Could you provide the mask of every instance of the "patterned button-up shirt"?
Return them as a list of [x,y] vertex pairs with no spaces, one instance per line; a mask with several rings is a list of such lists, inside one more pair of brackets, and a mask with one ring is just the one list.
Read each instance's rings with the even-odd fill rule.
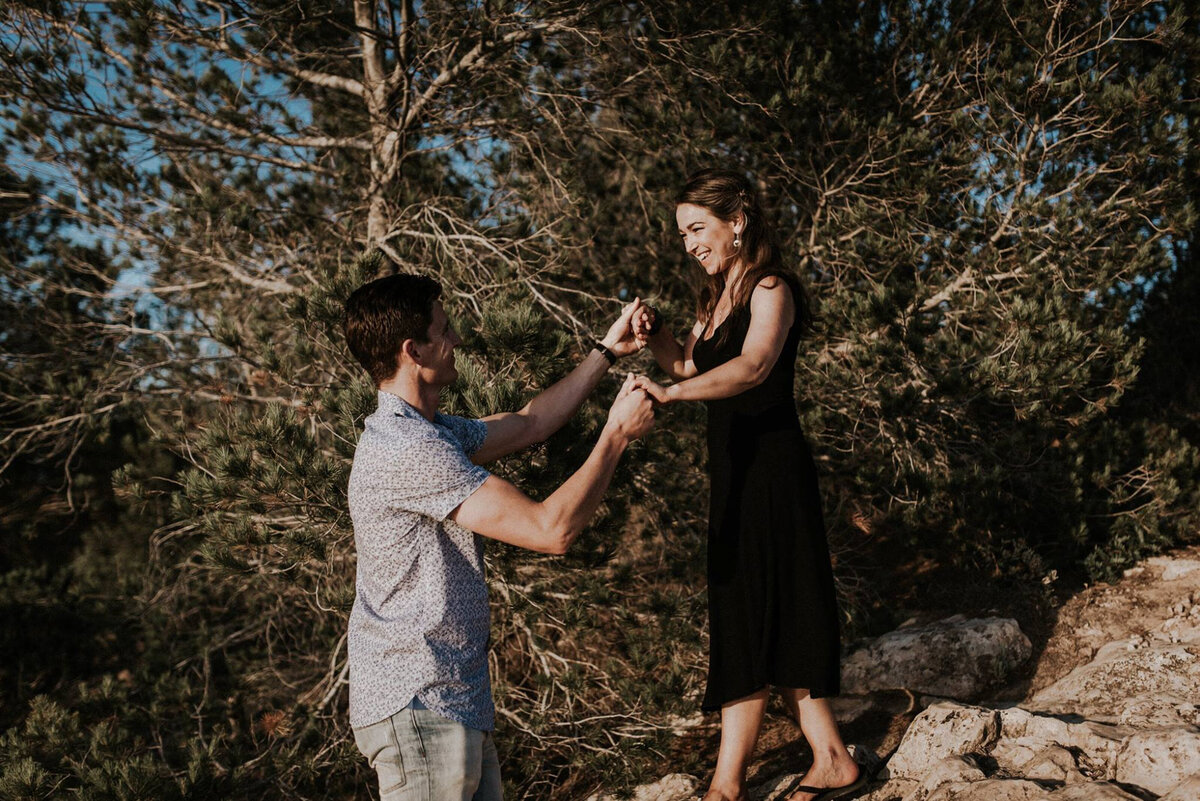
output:
[[481,538],[446,517],[487,480],[489,472],[469,461],[485,440],[486,426],[482,421],[438,414],[431,423],[398,396],[380,391],[377,410],[367,418],[354,457],[348,492],[357,552],[356,595],[349,621],[350,723],[359,728],[387,718],[417,698],[425,707],[474,729],[489,731],[494,728],[494,711],[488,674],[487,649],[490,623]]

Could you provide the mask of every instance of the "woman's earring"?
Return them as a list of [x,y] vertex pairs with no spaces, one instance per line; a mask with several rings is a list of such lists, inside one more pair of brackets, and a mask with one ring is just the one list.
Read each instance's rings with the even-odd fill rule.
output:
[[736,236],[733,242],[733,248],[736,250],[740,248],[741,244],[740,237]]

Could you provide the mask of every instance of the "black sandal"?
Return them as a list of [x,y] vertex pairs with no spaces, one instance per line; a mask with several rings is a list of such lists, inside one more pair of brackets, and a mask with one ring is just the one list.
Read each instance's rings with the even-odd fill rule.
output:
[[846,796],[859,790],[867,784],[868,779],[866,770],[860,766],[860,772],[858,778],[850,784],[834,788],[824,788],[799,785],[791,789],[789,795],[802,792],[807,793],[816,793],[815,798],[811,801],[829,801]]

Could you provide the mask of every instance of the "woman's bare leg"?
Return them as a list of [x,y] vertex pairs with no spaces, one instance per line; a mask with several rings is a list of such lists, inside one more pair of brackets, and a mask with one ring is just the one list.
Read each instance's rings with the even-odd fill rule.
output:
[[721,737],[717,764],[711,785],[703,801],[742,801],[746,798],[745,789],[745,775],[760,731],[769,690],[765,688],[761,691],[721,706]]
[[[785,702],[797,720],[814,756],[813,764],[801,783],[813,787],[842,787],[853,783],[857,778],[860,770],[842,740],[828,700],[812,698],[806,689],[782,689]],[[799,792],[790,796],[787,801],[810,801],[814,794]]]

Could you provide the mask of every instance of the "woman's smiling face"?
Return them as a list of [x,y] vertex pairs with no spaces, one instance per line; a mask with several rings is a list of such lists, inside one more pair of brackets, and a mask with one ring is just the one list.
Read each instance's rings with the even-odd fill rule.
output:
[[708,275],[715,275],[724,271],[732,265],[737,252],[733,244],[740,232],[741,219],[729,222],[718,217],[702,206],[686,203],[677,206],[676,215],[679,231],[686,252],[694,257]]

